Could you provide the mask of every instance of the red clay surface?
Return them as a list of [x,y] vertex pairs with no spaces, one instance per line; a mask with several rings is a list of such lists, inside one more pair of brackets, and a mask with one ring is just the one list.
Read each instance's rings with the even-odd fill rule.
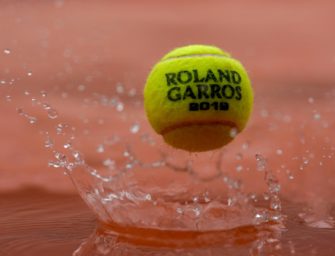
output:
[[[49,94],[47,101],[55,106],[63,120],[77,126],[79,130],[89,127],[98,137],[111,131],[112,127],[97,125],[98,120],[109,115],[108,111],[99,113],[82,107],[83,100],[94,92],[106,95],[113,95],[117,81],[141,91],[148,73],[153,64],[172,48],[193,43],[213,44],[226,50],[242,62],[247,69],[255,90],[255,109],[248,128],[229,147],[232,156],[241,150],[242,144],[248,141],[250,145],[243,168],[255,168],[254,153],[261,153],[269,159],[269,164],[273,170],[285,169],[293,173],[294,180],[290,181],[284,171],[280,174],[283,196],[298,201],[307,200],[321,212],[326,212],[334,202],[334,192],[335,180],[333,172],[334,134],[334,110],[335,85],[334,70],[335,64],[334,1],[245,1],[167,1],[163,3],[151,0],[114,2],[108,1],[1,1],[0,6],[0,80],[7,82],[0,89],[2,99],[1,104],[0,190],[2,195],[9,198],[1,203],[1,211],[10,215],[17,211],[26,212],[25,207],[29,208],[30,200],[22,200],[21,189],[27,185],[54,191],[75,193],[72,183],[62,172],[47,167],[47,162],[51,157],[43,146],[44,140],[38,130],[48,129],[54,125],[43,113],[27,107],[33,96],[39,95],[41,90],[46,90]],[[24,254],[13,246],[1,255],[43,255],[47,250],[39,250],[29,244],[29,238],[20,236],[18,226],[26,225],[34,229],[33,222],[46,215],[44,211],[31,212],[25,223],[13,219],[8,222],[0,243],[5,244],[10,240],[28,244]],[[264,188],[259,181],[263,175],[250,172],[241,173],[246,188],[256,192]],[[58,248],[50,247],[50,251],[59,250],[57,255],[71,255],[83,237],[88,235],[87,230],[80,230],[74,235],[78,244],[64,247],[60,241]],[[17,114],[16,109],[21,107],[38,118],[38,126],[30,125],[27,120]],[[88,159],[94,163],[95,154],[88,150],[93,146],[88,142],[81,145]],[[44,230],[56,229],[64,235],[64,243],[68,243],[66,230],[63,226],[47,225]],[[312,156],[309,165],[300,171],[301,160],[306,155]],[[76,226],[89,225],[90,219],[82,218]],[[62,221],[58,212],[50,212],[50,218],[54,215],[54,221]],[[19,199],[24,207],[13,206],[11,202]],[[93,121],[84,127],[80,118]],[[36,193],[27,191],[23,194],[36,198]],[[13,102],[6,102],[5,95],[11,95]],[[227,161],[227,166],[235,167],[235,161]],[[65,91],[68,97],[65,101],[60,97]],[[85,91],[78,90],[79,85],[85,85]],[[10,49],[10,55],[2,52],[6,49]],[[112,129],[125,129],[121,125]],[[330,255],[320,252],[316,255]],[[55,203],[62,205],[61,199]],[[13,78],[13,85],[8,85]]]

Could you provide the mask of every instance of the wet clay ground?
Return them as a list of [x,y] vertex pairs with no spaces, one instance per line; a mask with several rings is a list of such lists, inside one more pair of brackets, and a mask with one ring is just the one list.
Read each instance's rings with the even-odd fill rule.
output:
[[[30,106],[31,97],[43,90],[48,92],[47,101],[55,107],[63,120],[77,126],[79,130],[90,129],[96,137],[111,132],[112,127],[98,125],[99,117],[109,115],[108,111],[98,113],[82,107],[83,99],[97,92],[106,95],[113,95],[117,81],[141,91],[150,67],[165,53],[175,47],[193,43],[213,44],[225,49],[244,64],[248,71],[255,90],[255,109],[249,127],[229,146],[230,152],[236,152],[246,140],[250,142],[249,155],[245,160],[244,167],[255,168],[254,153],[259,151],[269,159],[269,165],[275,170],[282,168],[283,162],[294,175],[294,180],[290,181],[285,173],[281,174],[282,196],[296,202],[304,202],[325,214],[333,213],[335,182],[332,159],[334,140],[334,100],[335,35],[333,27],[335,20],[333,13],[335,6],[333,1],[283,2],[255,1],[170,1],[162,3],[147,0],[118,2],[102,1],[89,2],[73,1],[0,1],[0,79],[6,83],[0,89],[1,142],[0,153],[0,255],[71,255],[81,242],[93,232],[95,225],[94,216],[77,195],[71,182],[61,171],[48,167],[49,153],[43,146],[44,140],[39,131],[55,125],[46,116]],[[294,255],[331,255],[335,249],[332,244],[334,232],[307,230],[306,244],[318,238],[326,244],[322,248],[315,251],[310,247],[296,251]],[[260,175],[246,172],[241,174],[247,190],[258,192],[263,186],[259,183]],[[309,149],[315,158],[302,172],[295,157],[303,157]],[[91,143],[83,141],[81,147],[87,158],[94,166],[95,158]],[[32,125],[16,111],[21,107],[38,118],[38,125]],[[295,236],[299,239],[299,228],[295,227]],[[91,121],[88,125],[82,122],[83,117]],[[11,103],[5,100],[8,94],[12,99]],[[86,90],[80,91],[80,85],[84,85]],[[236,164],[227,160],[227,166]],[[302,147],[301,139],[306,141]]]

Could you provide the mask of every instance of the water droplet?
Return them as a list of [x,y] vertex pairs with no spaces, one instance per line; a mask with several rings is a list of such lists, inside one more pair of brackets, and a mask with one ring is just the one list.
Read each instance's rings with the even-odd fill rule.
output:
[[122,112],[124,109],[124,104],[120,102],[118,104],[117,102],[116,109],[118,112]]
[[271,196],[270,195],[268,192],[264,192],[263,196],[264,200],[269,200]]
[[255,202],[257,202],[257,195],[255,193],[251,193],[250,195],[249,193],[249,199]]
[[150,201],[152,200],[152,198],[151,194],[146,194],[145,199],[145,200]]
[[243,166],[241,165],[237,165],[236,167],[236,171],[239,172],[241,172],[243,170]]
[[69,127],[67,124],[65,124],[59,123],[56,127],[56,134],[59,135],[65,134],[65,129]]
[[59,162],[55,161],[49,161],[48,164],[49,167],[58,168],[62,167],[62,166]]
[[291,254],[295,254],[296,253],[295,246],[291,240],[289,241],[288,242],[288,243],[290,251]]
[[309,164],[309,160],[305,157],[303,159],[303,163],[304,165],[308,165]]
[[250,143],[246,142],[242,144],[242,148],[243,150],[247,150],[249,148],[249,144]]
[[314,98],[313,97],[309,97],[308,99],[308,103],[313,104],[314,102]]
[[81,92],[85,91],[86,87],[85,85],[81,84],[77,87],[77,90]]
[[43,98],[46,98],[47,96],[47,92],[45,91],[41,91],[40,93]]
[[231,138],[235,138],[237,136],[238,132],[237,128],[233,128],[231,129],[229,134]]
[[255,215],[255,219],[258,220],[262,220],[263,219],[263,215],[259,213],[256,213]]
[[289,173],[288,178],[289,180],[293,180],[294,178],[293,174],[291,173]]
[[270,207],[272,210],[279,211],[281,210],[281,202],[278,196],[274,195],[272,195],[270,204]]
[[72,147],[71,143],[67,142],[69,143],[67,143],[62,146],[66,149],[68,149]]
[[50,137],[48,136],[45,141],[44,144],[45,147],[48,148],[53,148],[54,144]]
[[314,120],[320,120],[321,119],[321,115],[319,113],[315,113],[313,116]]
[[258,171],[264,171],[266,167],[266,159],[261,155],[260,154],[256,154],[257,168]]
[[12,98],[11,95],[6,95],[5,97],[6,101],[10,102],[11,100],[12,102]]
[[103,162],[103,165],[110,168],[114,168],[115,166],[115,161],[109,158],[107,160],[106,158]]
[[79,151],[74,151],[73,153],[72,151],[72,156],[73,156],[76,162],[76,164],[83,164],[84,162],[84,161]]
[[6,83],[6,81],[4,80],[0,80],[0,84],[3,85],[7,84]]
[[281,188],[280,184],[276,182],[271,182],[269,185],[269,189],[270,193],[279,193]]
[[3,53],[7,55],[9,55],[11,52],[11,50],[7,48],[3,50]]
[[124,87],[121,83],[117,83],[116,88],[116,92],[119,94],[123,94],[124,92]]
[[33,124],[37,122],[37,118],[33,116],[31,116],[28,114],[24,112],[22,108],[17,108],[16,110],[18,114],[26,118],[30,124]]
[[126,164],[125,168],[128,169],[132,169],[133,168],[133,164],[129,163],[127,164]]
[[283,154],[283,150],[281,149],[277,149],[276,152],[277,155],[282,155]]
[[243,158],[243,154],[241,153],[237,153],[236,156],[236,160],[242,160]]
[[131,88],[128,93],[128,96],[131,97],[137,96],[136,95],[137,93],[136,88]]
[[197,203],[199,201],[199,197],[198,196],[194,196],[193,199],[192,199],[194,203]]
[[192,209],[196,217],[200,216],[201,212],[201,208],[198,206],[196,207],[195,207]]
[[28,91],[24,91],[24,95],[29,96],[30,94],[30,92]]
[[176,212],[179,214],[183,214],[183,212],[184,212],[182,208],[178,207],[177,209],[176,207]]
[[54,119],[58,118],[58,113],[54,108],[53,110],[52,108],[47,111],[48,116],[50,119]]
[[49,104],[45,103],[43,103],[42,106],[44,110],[50,110],[51,108],[51,106]]
[[103,153],[105,150],[105,148],[103,144],[102,144],[98,145],[98,146],[96,150],[98,153]]
[[207,190],[204,194],[204,200],[207,204],[208,203],[211,201],[209,194],[209,193]]
[[135,134],[136,132],[137,134],[140,129],[140,125],[138,123],[134,123],[130,128],[130,132],[134,134]]
[[41,103],[35,98],[32,98],[31,101],[32,101],[32,105],[37,105]]
[[13,78],[9,80],[11,81],[8,82],[9,85],[13,85],[15,81],[15,79]]
[[30,71],[28,73],[27,71],[27,76],[32,76],[33,73]]
[[37,118],[32,116],[29,116],[27,117],[30,124],[35,124],[37,122]]

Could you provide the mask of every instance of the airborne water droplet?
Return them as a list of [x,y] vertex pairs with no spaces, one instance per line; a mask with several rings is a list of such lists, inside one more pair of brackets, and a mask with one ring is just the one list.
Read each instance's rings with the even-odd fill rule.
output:
[[277,149],[276,152],[277,155],[282,155],[283,154],[283,150],[281,149]]
[[129,90],[128,94],[131,98],[132,97],[136,96],[136,92],[137,94],[136,89],[137,88],[133,88]]
[[112,167],[113,169],[115,165],[115,161],[109,158],[107,160],[106,158],[103,162],[103,165],[112,169]]
[[11,52],[11,50],[7,48],[3,50],[3,53],[7,55],[9,55]]
[[117,102],[116,109],[118,112],[122,112],[124,110],[124,106],[123,103],[119,102],[118,104]]
[[28,76],[32,76],[32,72],[30,71],[28,72],[27,73]]
[[33,124],[37,122],[37,118],[35,117],[30,116],[28,117],[27,117],[30,124]]
[[120,83],[119,82],[116,86],[116,92],[119,94],[123,94],[124,92],[124,88],[122,84]]
[[313,116],[314,120],[320,120],[321,116],[319,113],[315,113]]
[[102,153],[106,150],[105,149],[103,144],[102,144],[98,145],[98,146],[96,150],[98,153]]
[[266,166],[266,162],[265,158],[261,155],[260,154],[256,154],[257,168],[258,171],[264,171]]
[[236,137],[238,132],[236,128],[233,128],[231,129],[229,134],[231,138],[235,138]]
[[56,161],[49,161],[48,164],[49,167],[58,168],[60,168],[62,166],[60,162]]
[[47,92],[45,91],[41,91],[40,93],[43,98],[47,97]]
[[67,142],[69,143],[67,143],[62,146],[66,149],[68,149],[72,147],[71,143]]
[[201,212],[201,208],[198,206],[196,207],[195,207],[192,209],[196,217],[200,216]]
[[56,110],[51,108],[52,109],[50,109],[47,111],[48,115],[49,118],[52,119],[56,119],[58,116],[58,114]]
[[137,134],[140,129],[140,125],[137,123],[133,124],[130,128],[130,132],[134,134],[135,134],[136,132]]
[[236,171],[239,172],[241,172],[243,170],[243,166],[241,165],[237,165],[236,167]]

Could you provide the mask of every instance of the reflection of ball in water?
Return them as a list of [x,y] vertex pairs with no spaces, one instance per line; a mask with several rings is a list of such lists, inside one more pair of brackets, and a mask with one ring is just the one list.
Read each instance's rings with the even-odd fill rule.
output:
[[150,123],[155,131],[163,136],[165,141],[174,147],[193,152],[212,150],[223,146],[232,140],[235,134],[243,130],[251,113],[253,102],[253,94],[250,82],[247,74],[240,62],[230,57],[230,55],[215,47],[202,45],[192,45],[175,49],[163,57],[153,68],[147,80],[144,90],[145,109]]

